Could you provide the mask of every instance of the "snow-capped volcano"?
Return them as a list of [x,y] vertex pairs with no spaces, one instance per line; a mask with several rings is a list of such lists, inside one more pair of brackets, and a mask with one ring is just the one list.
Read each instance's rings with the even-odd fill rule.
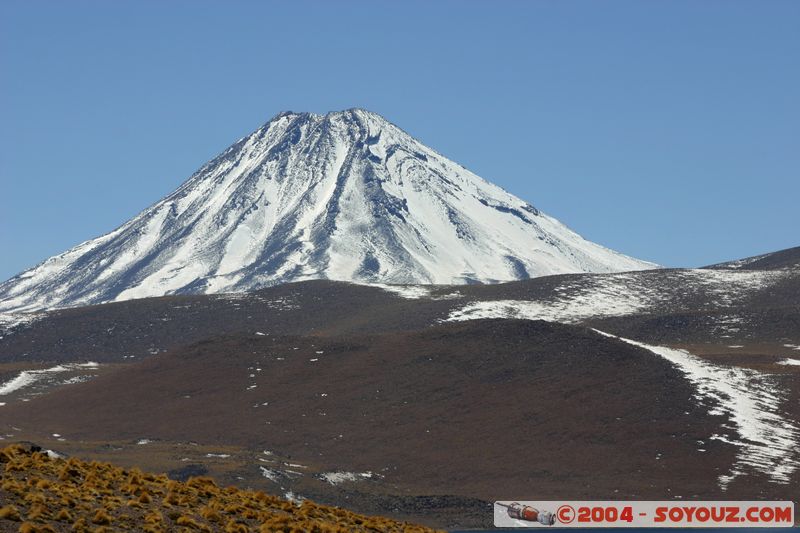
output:
[[201,168],[176,190],[109,234],[85,242],[22,273],[0,285],[0,311],[25,311],[179,293],[207,293],[244,291],[289,281],[318,278],[364,282],[439,284],[504,281],[559,273],[624,271],[652,268],[653,264],[633,259],[583,239],[558,221],[435,152],[377,114],[357,109],[321,114],[283,112]]

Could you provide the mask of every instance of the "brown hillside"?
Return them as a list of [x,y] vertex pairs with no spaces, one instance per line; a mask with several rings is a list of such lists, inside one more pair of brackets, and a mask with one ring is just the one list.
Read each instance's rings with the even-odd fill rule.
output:
[[410,531],[415,532],[434,531],[427,528],[384,518],[359,515],[340,508],[318,505],[306,500],[299,504],[260,492],[240,490],[234,487],[219,487],[211,478],[195,477],[184,483],[172,480],[165,475],[145,473],[137,469],[125,469],[97,461],[86,462],[73,458],[68,459],[52,458],[35,448],[27,450],[19,444],[0,451],[2,474],[0,490],[0,531],[39,532],[98,532],[123,530],[153,532],[169,531],[288,532]]
[[[634,497],[658,495],[648,488],[668,473],[689,494],[705,494],[716,490],[716,477],[736,448],[714,440],[714,459],[699,451],[697,442],[715,431],[718,421],[692,399],[693,390],[677,370],[643,350],[577,327],[542,322],[489,320],[438,326],[420,332],[331,338],[259,336],[227,336],[203,342],[105,374],[79,386],[62,388],[32,401],[4,406],[0,420],[15,420],[18,437],[38,441],[47,436],[30,434],[30,428],[45,428],[72,441],[150,440],[224,444],[255,450],[282,451],[303,465],[323,464],[326,471],[378,472],[379,482],[406,487],[417,495],[446,494],[492,501],[498,494],[538,492],[562,496],[610,493],[627,486]],[[281,486],[311,496],[310,487]],[[257,479],[267,482],[253,463],[248,470]],[[541,467],[519,469],[520,462]],[[669,449],[668,457],[655,457]]]

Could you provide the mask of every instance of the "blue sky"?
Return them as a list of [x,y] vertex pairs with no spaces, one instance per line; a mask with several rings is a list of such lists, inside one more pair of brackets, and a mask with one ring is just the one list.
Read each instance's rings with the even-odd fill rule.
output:
[[372,2],[32,1],[0,3],[0,278],[4,279],[78,243],[111,230],[169,192],[207,160],[282,110],[325,112],[358,106],[376,111],[438,151],[556,217],[586,237],[622,252],[670,266],[695,266],[800,245],[800,2],[784,1],[422,1]]

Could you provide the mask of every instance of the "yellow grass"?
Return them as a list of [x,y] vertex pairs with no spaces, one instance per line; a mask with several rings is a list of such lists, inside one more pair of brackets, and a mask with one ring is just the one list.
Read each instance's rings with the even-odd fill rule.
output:
[[53,459],[41,452],[29,452],[19,444],[0,450],[0,502],[0,525],[14,523],[13,530],[30,533],[67,530],[76,532],[131,531],[160,532],[164,531],[287,532],[310,532],[327,533],[368,531],[373,532],[427,532],[431,529],[382,517],[363,516],[340,508],[320,505],[307,501],[298,504],[261,492],[242,490],[235,487],[219,487],[210,477],[193,478],[184,483],[168,479],[165,475],[145,473],[137,469],[125,469],[97,461],[86,462],[75,459]]

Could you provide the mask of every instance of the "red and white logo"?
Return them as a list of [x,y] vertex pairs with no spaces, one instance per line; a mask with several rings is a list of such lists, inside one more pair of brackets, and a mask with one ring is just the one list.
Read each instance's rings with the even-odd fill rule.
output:
[[496,527],[618,527],[715,527],[794,527],[794,502],[780,501],[709,501],[691,502],[657,501],[496,501],[494,507],[494,523]]

